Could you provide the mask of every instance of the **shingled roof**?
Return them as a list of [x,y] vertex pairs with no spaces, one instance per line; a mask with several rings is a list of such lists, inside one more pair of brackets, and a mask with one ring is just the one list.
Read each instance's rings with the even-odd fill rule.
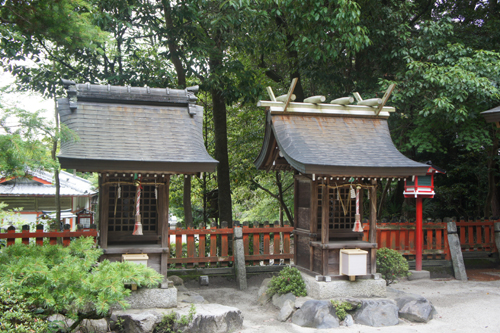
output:
[[294,169],[305,174],[370,177],[405,177],[415,175],[425,175],[429,166],[409,159],[399,152],[392,142],[387,122],[388,112],[381,116],[361,115],[362,111],[367,114],[371,112],[369,106],[363,107],[358,107],[359,111],[346,111],[348,107],[327,105],[322,110],[320,105],[304,103],[292,103],[286,112],[275,102],[261,102],[260,106],[268,106],[265,137],[262,149],[255,163],[257,169],[270,170],[289,170]]
[[487,111],[481,112],[481,113],[487,122],[491,122],[496,123],[500,122],[500,106],[498,106],[494,108]]
[[58,100],[58,109],[62,123],[77,135],[79,139],[64,141],[61,145],[61,151],[58,157],[62,167],[84,171],[112,171],[184,173],[210,172],[214,171],[218,162],[209,156],[205,148],[202,134],[203,108],[195,104],[194,87],[183,90],[166,88],[132,87],[84,84],[76,84],[70,81],[63,80],[69,96]]

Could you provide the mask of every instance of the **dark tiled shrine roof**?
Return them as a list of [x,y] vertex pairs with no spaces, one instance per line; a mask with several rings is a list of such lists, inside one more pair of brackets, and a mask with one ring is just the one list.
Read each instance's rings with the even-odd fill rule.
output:
[[68,97],[58,100],[58,109],[62,122],[78,136],[78,140],[67,140],[62,143],[59,158],[62,167],[87,171],[169,172],[176,173],[211,172],[215,170],[217,161],[210,157],[205,148],[202,133],[203,107],[195,105],[196,98],[193,93],[187,90],[148,88],[138,88],[83,84],[68,85]]
[[378,118],[367,118],[347,116],[337,116],[274,114],[269,114],[263,148],[255,163],[258,169],[278,169],[280,163],[273,162],[272,150],[278,147],[281,154],[289,165],[301,173],[343,176],[387,177],[404,177],[414,175],[425,175],[429,165],[416,162],[406,157],[397,150],[392,141],[386,119]]
[[499,106],[497,107],[496,107],[487,111],[481,112],[481,113],[487,122],[499,122],[500,120],[500,106]]

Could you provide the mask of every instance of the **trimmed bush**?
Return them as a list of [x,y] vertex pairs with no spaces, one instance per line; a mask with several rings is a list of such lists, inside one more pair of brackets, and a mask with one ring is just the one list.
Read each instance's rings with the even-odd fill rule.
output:
[[386,285],[389,285],[401,277],[405,277],[409,275],[409,266],[407,260],[398,252],[394,250],[387,248],[382,248],[377,250],[376,258],[377,272],[382,274],[382,278],[386,280]]
[[306,287],[302,277],[298,269],[288,266],[283,268],[278,275],[273,277],[269,283],[268,292],[270,296],[276,294],[281,295],[286,294],[290,292],[297,296],[306,296],[307,294]]
[[147,267],[128,262],[115,262],[111,263],[107,260],[98,263],[102,250],[96,249],[93,238],[81,238],[74,241],[67,248],[59,245],[30,245],[16,244],[2,249],[0,253],[0,285],[28,305],[30,310],[35,309],[42,315],[46,316],[56,313],[60,313],[76,321],[69,330],[74,330],[83,319],[98,319],[107,316],[112,305],[119,304],[124,308],[128,306],[124,298],[130,294],[130,290],[125,288],[125,284],[135,283],[140,287],[155,287],[163,280],[162,275]]

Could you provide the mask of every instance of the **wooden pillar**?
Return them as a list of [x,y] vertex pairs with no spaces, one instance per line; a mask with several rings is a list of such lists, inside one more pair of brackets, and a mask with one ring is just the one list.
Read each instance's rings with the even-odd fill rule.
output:
[[[324,186],[319,185],[322,189],[322,212],[321,217],[322,215],[321,224],[321,240],[322,244],[329,244],[329,210],[328,189],[327,185],[329,180],[325,179],[322,185]],[[328,249],[322,249],[322,275],[328,275],[328,258],[329,253]]]
[[109,185],[103,185],[105,181],[105,174],[103,173],[99,178],[99,206],[100,214],[99,223],[100,237],[99,239],[101,248],[106,249],[108,244],[108,222],[109,200]]
[[370,193],[370,220],[369,241],[371,243],[376,243],[376,226],[377,210],[376,205],[377,207],[377,193],[376,189],[377,181],[373,179],[371,181],[372,187],[369,189]]
[[[310,216],[309,221],[310,225],[310,233],[317,233],[317,228],[318,194],[318,185],[316,181],[311,181],[310,200]],[[314,248],[310,245],[309,249],[310,249],[309,269],[314,272]]]
[[158,213],[158,226],[161,239],[161,247],[163,250],[160,257],[160,273],[166,277],[168,268],[169,248],[168,220],[169,218],[169,184],[170,176],[166,174],[165,184],[159,186],[159,202],[158,206],[160,211]]
[[[299,208],[299,182],[296,175],[294,177],[294,219],[293,223],[294,229],[298,229]],[[298,238],[299,238],[298,234],[294,234],[294,264],[297,265],[298,259],[297,253],[298,247]]]
[[423,232],[422,209],[422,197],[418,196],[416,199],[416,270],[421,272],[422,268],[422,259],[423,237]]

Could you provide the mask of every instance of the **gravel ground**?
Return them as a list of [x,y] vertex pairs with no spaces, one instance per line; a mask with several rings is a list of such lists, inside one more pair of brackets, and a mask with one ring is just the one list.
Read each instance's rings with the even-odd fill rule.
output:
[[[279,311],[271,304],[262,306],[257,303],[257,293],[263,279],[271,275],[263,274],[251,277],[248,281],[249,288],[245,291],[238,290],[234,281],[221,278],[210,278],[210,287],[201,287],[195,282],[186,282],[185,287],[200,294],[210,303],[215,303],[235,307],[242,311],[244,318],[243,327],[239,332],[244,333],[271,332],[276,333],[349,332],[380,332],[384,333],[409,332],[439,333],[444,332],[500,332],[500,280],[490,281],[473,281],[463,282],[452,279],[439,279],[412,281],[402,281],[392,285],[393,289],[424,296],[433,303],[439,314],[427,324],[417,324],[401,319],[399,325],[389,327],[377,328],[360,325],[355,325],[349,328],[343,327],[327,330],[320,330],[300,327],[289,322],[280,322],[276,319]],[[486,273],[495,276],[500,276],[498,272]],[[388,296],[396,294],[393,290]]]

